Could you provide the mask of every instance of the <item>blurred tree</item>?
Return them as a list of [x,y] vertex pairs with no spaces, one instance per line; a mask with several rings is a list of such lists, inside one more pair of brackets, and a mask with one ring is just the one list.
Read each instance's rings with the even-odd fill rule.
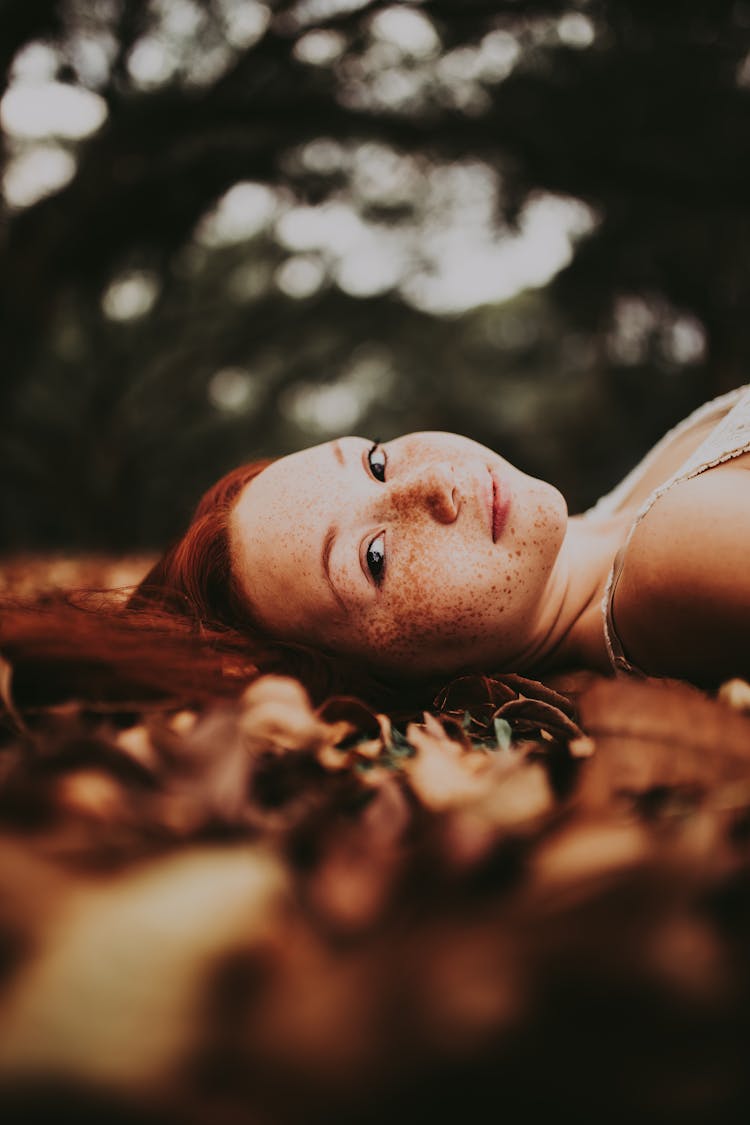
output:
[[6,207],[0,231],[0,473],[0,546],[155,546],[177,531],[202,488],[233,463],[353,431],[387,437],[417,426],[457,429],[496,447],[527,470],[556,480],[576,509],[595,500],[668,425],[704,398],[746,380],[750,186],[750,3],[740,0],[428,0],[422,4],[350,0],[57,0],[0,2],[2,183]]

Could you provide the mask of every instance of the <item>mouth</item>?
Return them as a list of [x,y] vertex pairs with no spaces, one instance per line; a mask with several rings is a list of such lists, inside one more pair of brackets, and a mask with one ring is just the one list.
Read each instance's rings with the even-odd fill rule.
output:
[[495,475],[490,470],[490,476],[492,487],[491,520],[491,531],[493,543],[499,540],[506,524],[510,505],[510,497],[506,489],[501,487]]

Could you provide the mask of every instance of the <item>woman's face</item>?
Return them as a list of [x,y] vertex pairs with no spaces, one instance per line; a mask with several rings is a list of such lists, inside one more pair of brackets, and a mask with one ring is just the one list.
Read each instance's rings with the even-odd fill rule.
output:
[[355,658],[380,671],[420,676],[474,667],[523,665],[550,626],[546,598],[568,521],[565,502],[555,487],[523,474],[493,452],[469,439],[444,432],[419,432],[377,446],[363,438],[347,437],[295,453],[272,464],[245,487],[234,510],[230,531],[235,571],[257,619],[276,637],[314,644]]

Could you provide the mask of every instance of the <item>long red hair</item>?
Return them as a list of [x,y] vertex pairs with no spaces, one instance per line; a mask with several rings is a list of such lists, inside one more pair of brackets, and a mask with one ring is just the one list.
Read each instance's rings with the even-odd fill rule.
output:
[[66,698],[139,705],[152,699],[188,705],[237,692],[263,672],[295,674],[318,701],[330,693],[351,692],[386,706],[396,699],[396,691],[348,663],[305,646],[283,643],[265,634],[254,621],[236,586],[231,563],[228,522],[240,492],[271,462],[259,461],[232,470],[204,494],[184,535],[166,551],[133,592],[103,591],[41,597],[32,603],[7,600],[0,608],[0,650],[13,666],[14,690],[21,706],[31,707]]

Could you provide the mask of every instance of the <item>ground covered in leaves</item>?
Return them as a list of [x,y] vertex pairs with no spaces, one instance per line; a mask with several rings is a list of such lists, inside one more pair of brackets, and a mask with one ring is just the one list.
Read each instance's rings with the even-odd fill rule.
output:
[[350,698],[333,699],[316,711],[295,681],[266,676],[235,700],[192,711],[124,711],[71,703],[21,715],[13,702],[11,666],[0,664],[0,1114],[3,1120],[90,1121],[283,1125],[388,1121],[574,1118],[586,1122],[746,1122],[750,1105],[750,686],[735,680],[714,699],[683,683],[573,677],[552,687],[516,676],[460,678],[444,690],[427,713],[397,724]]

